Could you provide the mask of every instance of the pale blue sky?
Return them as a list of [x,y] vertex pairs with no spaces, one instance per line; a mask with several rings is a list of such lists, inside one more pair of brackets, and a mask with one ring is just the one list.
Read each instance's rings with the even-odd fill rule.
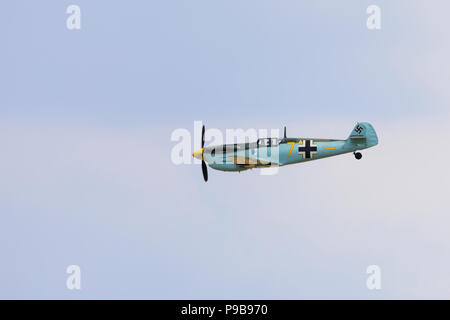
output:
[[[292,0],[196,1],[6,1],[0,12],[0,90],[0,211],[2,219],[0,226],[0,298],[336,298],[450,298],[448,216],[446,198],[449,185],[446,158],[450,153],[444,147],[450,136],[448,127],[450,27],[446,14],[450,8],[446,1],[296,1]],[[193,120],[203,120],[209,128],[281,128],[287,124],[289,135],[346,138],[356,121],[370,121],[379,133],[380,145],[363,153],[363,159],[357,163],[351,155],[283,168],[274,176],[259,176],[257,171],[235,174],[209,170],[210,181],[204,185],[199,165],[172,165],[170,133],[177,128],[193,129]],[[382,291],[368,291],[365,285],[367,265],[378,264],[382,270]],[[382,30],[370,32],[366,27],[366,7],[372,3],[382,7]],[[82,291],[71,291],[65,288],[67,265],[81,265]],[[81,6],[82,30],[66,30],[66,7],[72,3]]]

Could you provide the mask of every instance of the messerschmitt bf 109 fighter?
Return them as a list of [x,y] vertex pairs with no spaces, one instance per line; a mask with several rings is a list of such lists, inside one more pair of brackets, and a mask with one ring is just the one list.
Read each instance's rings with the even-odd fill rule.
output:
[[254,168],[260,168],[278,166],[282,166],[329,157],[352,152],[357,160],[362,158],[361,153],[356,151],[372,147],[378,144],[378,140],[377,135],[372,125],[366,122],[361,122],[356,124],[349,137],[345,140],[308,138],[288,138],[286,135],[286,126],[284,129],[284,136],[282,139],[276,138],[261,138],[252,143],[228,144],[214,146],[204,147],[205,139],[205,125],[202,129],[202,139],[201,144],[202,148],[193,153],[193,157],[202,161],[202,170],[205,183],[208,179],[207,164],[214,169],[224,171],[242,171]]

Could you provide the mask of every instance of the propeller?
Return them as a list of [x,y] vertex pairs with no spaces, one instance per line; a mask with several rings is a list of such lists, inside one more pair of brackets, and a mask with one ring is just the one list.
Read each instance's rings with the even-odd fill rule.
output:
[[204,148],[205,138],[205,127],[203,124],[202,131],[201,149],[202,151],[202,165],[201,163],[203,176],[205,182],[209,181],[208,180],[208,177],[207,166],[204,160],[203,159]]
[[284,128],[284,138],[287,138],[286,133],[286,125]]

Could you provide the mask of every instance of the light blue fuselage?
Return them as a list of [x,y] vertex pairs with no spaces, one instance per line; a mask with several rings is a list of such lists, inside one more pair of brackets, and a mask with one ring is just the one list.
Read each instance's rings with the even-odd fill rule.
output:
[[260,139],[254,143],[228,144],[229,145],[212,146],[205,148],[203,158],[211,168],[224,171],[241,171],[253,168],[257,168],[273,166],[281,166],[325,158],[346,153],[353,152],[371,147],[378,143],[378,139],[374,129],[370,123],[358,123],[347,140],[343,140],[304,138]]

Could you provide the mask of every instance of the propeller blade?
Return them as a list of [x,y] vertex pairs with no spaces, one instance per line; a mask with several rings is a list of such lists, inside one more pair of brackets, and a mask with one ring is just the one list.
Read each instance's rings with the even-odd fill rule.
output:
[[[204,181],[207,182],[208,178],[207,166],[205,161],[203,160],[203,156],[202,159],[202,170]],[[202,155],[202,157],[204,152],[205,136],[205,127],[203,124],[202,129],[202,136],[201,141]]]
[[205,139],[205,127],[203,124],[202,131],[202,136],[201,145],[202,149],[204,147]]
[[284,138],[287,138],[286,133],[286,125],[284,128]]
[[208,176],[207,167],[205,161],[202,161],[202,170],[204,181],[207,182],[208,180]]

